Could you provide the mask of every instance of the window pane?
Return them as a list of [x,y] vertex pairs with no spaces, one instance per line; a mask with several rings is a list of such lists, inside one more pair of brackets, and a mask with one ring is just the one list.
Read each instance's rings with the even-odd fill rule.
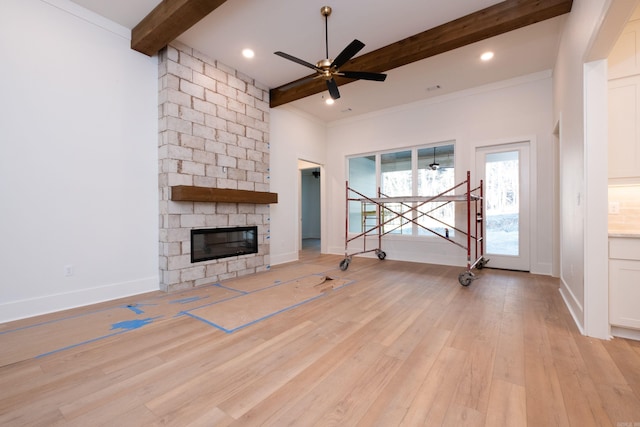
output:
[[[381,193],[388,197],[401,196],[411,196],[413,192],[411,156],[411,150],[401,152],[381,154]],[[412,234],[412,223],[398,215],[409,210],[409,206],[398,203],[392,204],[385,204],[385,209],[383,213],[383,222],[393,219],[382,228],[385,233],[402,234]]]
[[[359,157],[349,159],[349,187],[368,197],[376,197],[376,172],[375,155]],[[371,217],[369,218],[370,212],[364,210],[360,202],[349,202],[349,232],[358,233],[364,231],[365,221],[367,222],[366,226],[370,228]],[[360,197],[352,193],[348,197]]]
[[[454,144],[450,145],[419,149],[418,154],[418,196],[435,196],[455,186],[454,163]],[[446,236],[446,228],[451,228],[439,221],[441,221],[451,226],[455,225],[455,211],[453,202],[445,205],[441,203],[428,203],[419,208],[419,212],[428,212],[431,217],[425,216],[420,216],[417,222],[421,225],[418,229],[418,235],[427,235],[431,234],[425,227]],[[449,229],[449,235],[453,236],[453,230]]]
[[358,157],[349,159],[349,186],[359,192],[369,197],[376,197],[376,174],[375,155],[369,155],[371,156]]
[[485,193],[486,207],[486,252],[490,254],[519,256],[519,151],[513,151],[491,154],[487,154],[485,162],[486,189]]
[[381,154],[381,192],[390,197],[395,196],[407,196],[412,194],[411,151],[401,151],[403,152]]

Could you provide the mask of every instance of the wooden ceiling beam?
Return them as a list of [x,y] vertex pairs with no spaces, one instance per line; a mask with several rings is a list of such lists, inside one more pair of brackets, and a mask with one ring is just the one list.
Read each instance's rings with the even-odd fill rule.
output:
[[227,0],[163,0],[148,15],[133,28],[131,36],[131,48],[149,56],[153,55],[218,7]]
[[[382,73],[392,69],[489,38],[539,22],[571,12],[572,0],[507,0],[500,3],[415,35],[355,58],[345,64],[341,69]],[[286,89],[292,82],[270,90],[270,107],[276,107],[327,90],[326,82],[322,79],[316,79],[303,84]],[[344,78],[335,78],[339,86],[354,80]]]

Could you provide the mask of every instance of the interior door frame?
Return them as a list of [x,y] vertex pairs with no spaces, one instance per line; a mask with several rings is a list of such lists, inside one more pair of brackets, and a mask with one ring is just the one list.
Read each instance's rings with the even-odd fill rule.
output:
[[[484,178],[485,154],[493,152],[513,151],[517,150],[526,152],[526,158],[520,154],[520,182],[528,184],[526,191],[529,195],[521,196],[521,204],[520,208],[525,214],[524,221],[520,220],[520,239],[524,244],[520,245],[520,254],[518,258],[526,258],[522,260],[509,259],[509,257],[486,253],[486,243],[485,247],[485,258],[492,260],[486,267],[502,268],[525,271],[534,271],[536,266],[535,251],[537,244],[537,230],[536,223],[533,219],[537,208],[536,199],[536,184],[537,180],[536,167],[536,145],[534,136],[497,141],[493,141],[476,145],[474,151],[475,176],[479,180]],[[528,181],[523,167],[528,173]],[[485,222],[482,227],[487,227]],[[486,228],[484,235],[486,239]],[[524,235],[525,240],[521,240]]]

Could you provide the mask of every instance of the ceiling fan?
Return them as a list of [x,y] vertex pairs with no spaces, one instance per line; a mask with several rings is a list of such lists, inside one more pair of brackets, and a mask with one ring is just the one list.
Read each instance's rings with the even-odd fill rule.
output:
[[434,147],[433,152],[433,163],[429,164],[429,168],[432,170],[436,170],[440,168],[440,164],[436,161],[436,147]]
[[283,52],[279,51],[275,52],[276,55],[292,61],[309,68],[315,70],[317,74],[291,83],[280,88],[284,90],[304,83],[310,80],[322,78],[326,81],[329,93],[332,99],[337,99],[341,97],[334,76],[339,76],[351,79],[362,80],[384,81],[387,74],[359,71],[352,71],[340,70],[340,67],[350,60],[354,56],[366,45],[355,38],[335,59],[330,59],[328,51],[328,17],[332,11],[331,7],[324,5],[321,9],[321,13],[325,18],[325,36],[326,58],[319,61],[314,65],[308,62]]

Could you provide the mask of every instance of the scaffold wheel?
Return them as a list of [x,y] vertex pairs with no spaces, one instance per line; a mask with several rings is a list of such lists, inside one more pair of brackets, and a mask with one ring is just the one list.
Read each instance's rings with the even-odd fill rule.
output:
[[459,283],[463,286],[468,286],[472,283],[475,278],[473,274],[469,270],[465,272],[461,273],[458,278],[459,279]]

